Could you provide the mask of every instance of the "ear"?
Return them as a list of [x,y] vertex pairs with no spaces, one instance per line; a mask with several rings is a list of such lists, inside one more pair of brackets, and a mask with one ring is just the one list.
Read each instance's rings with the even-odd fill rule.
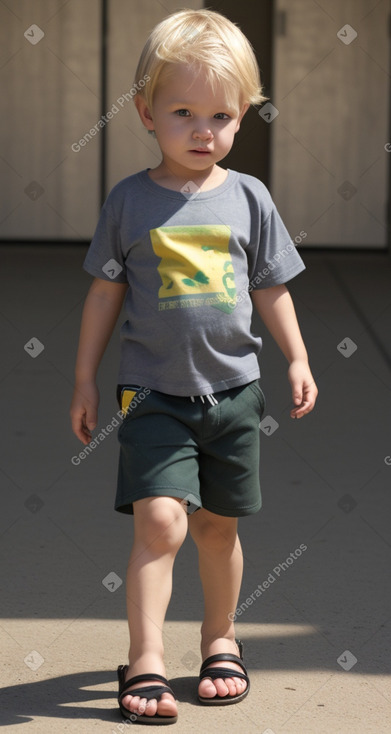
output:
[[238,118],[236,127],[235,132],[235,134],[239,131],[241,122],[244,116],[248,110],[251,104],[247,103],[245,104],[244,104]]
[[139,94],[137,94],[134,99],[134,102],[138,112],[141,120],[144,126],[150,131],[154,131],[154,125],[151,113],[148,107],[144,98]]

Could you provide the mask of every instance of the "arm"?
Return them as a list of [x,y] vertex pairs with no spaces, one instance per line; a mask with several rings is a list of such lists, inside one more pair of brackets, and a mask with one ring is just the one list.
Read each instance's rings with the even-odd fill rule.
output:
[[97,426],[97,411],[99,400],[99,394],[96,382],[96,375],[101,360],[118,318],[127,289],[129,284],[115,283],[95,278],[88,293],[83,310],[75,371],[75,386],[70,411],[73,432],[86,446],[91,440],[91,431]]
[[290,414],[292,418],[300,418],[312,410],[315,403],[318,391],[309,367],[307,352],[301,335],[292,299],[285,285],[279,285],[270,288],[251,291],[251,297],[254,305],[261,318],[289,363],[288,377],[292,388],[292,396],[295,407]]

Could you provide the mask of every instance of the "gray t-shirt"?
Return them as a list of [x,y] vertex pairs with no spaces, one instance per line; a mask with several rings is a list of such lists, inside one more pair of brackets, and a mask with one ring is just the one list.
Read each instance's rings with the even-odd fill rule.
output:
[[180,396],[205,395],[245,384],[261,376],[257,360],[263,341],[251,332],[252,303],[248,290],[265,288],[285,283],[305,268],[266,188],[256,177],[229,170],[226,180],[214,189],[198,193],[190,182],[188,194],[167,189],[154,182],[145,170],[121,181],[113,188],[103,207],[97,227],[83,266],[92,276],[120,283],[129,283],[125,304],[127,319],[121,329],[121,355],[118,382],[137,384],[166,393]]

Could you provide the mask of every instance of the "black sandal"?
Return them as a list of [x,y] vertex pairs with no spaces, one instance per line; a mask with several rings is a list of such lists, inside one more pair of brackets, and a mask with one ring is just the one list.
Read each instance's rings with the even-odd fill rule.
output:
[[[167,679],[160,675],[154,674],[146,674],[133,677],[125,682],[125,677],[128,669],[128,665],[120,665],[117,670],[119,686],[118,702],[121,713],[124,718],[129,719],[137,723],[156,725],[174,724],[177,720],[178,716],[164,716],[157,713],[153,716],[133,713],[122,704],[122,700],[126,695],[139,696],[148,700],[153,699],[160,700],[163,693],[168,692],[175,698],[173,691],[169,686]],[[130,691],[129,687],[138,682],[144,682],[150,680],[161,680],[163,685],[154,684],[150,686],[136,688]]]
[[[214,680],[218,678],[241,678],[247,682],[247,687],[243,693],[232,696],[228,694],[224,697],[218,696],[207,698],[198,695],[199,701],[205,705],[227,705],[239,702],[247,696],[250,688],[250,681],[245,667],[243,663],[243,643],[239,640],[235,640],[239,648],[240,658],[235,655],[227,653],[223,653],[210,656],[202,663],[199,677],[199,681],[205,678],[210,678]],[[229,668],[219,667],[208,668],[211,662],[226,661],[234,662],[241,666],[243,673]]]

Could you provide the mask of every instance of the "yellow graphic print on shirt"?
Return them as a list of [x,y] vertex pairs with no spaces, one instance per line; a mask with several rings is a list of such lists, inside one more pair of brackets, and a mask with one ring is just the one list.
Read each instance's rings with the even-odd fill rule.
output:
[[230,227],[223,225],[186,225],[162,227],[150,231],[151,242],[156,255],[161,258],[158,268],[162,283],[159,292],[159,310],[210,305],[230,314],[236,305],[236,291],[233,267],[229,251]]

